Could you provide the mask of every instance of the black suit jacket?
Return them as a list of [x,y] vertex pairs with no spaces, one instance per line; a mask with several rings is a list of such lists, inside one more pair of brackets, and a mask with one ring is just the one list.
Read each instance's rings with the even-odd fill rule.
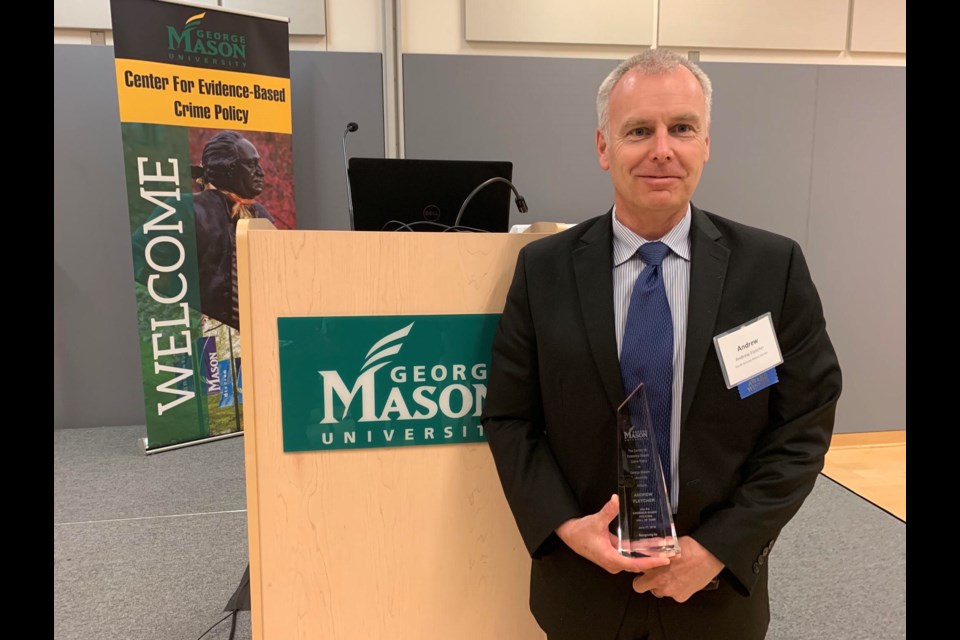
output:
[[[726,564],[718,590],[699,592],[685,603],[653,598],[668,638],[725,638],[747,640],[764,638],[768,624],[767,559],[778,535],[812,489],[830,441],[841,380],[837,358],[826,332],[821,305],[799,246],[787,238],[742,225],[692,207],[690,291],[681,414],[677,532],[694,538]],[[496,338],[483,422],[505,493],[532,560],[530,609],[551,638],[612,639],[620,623],[631,591],[632,574],[612,575],[571,551],[553,532],[566,519],[596,513],[616,490],[615,410],[625,397],[619,367],[614,322],[612,272],[612,225],[610,212],[561,233],[530,244],[521,252]],[[770,311],[783,356],[778,383],[741,401],[736,389],[726,389],[712,337]]]

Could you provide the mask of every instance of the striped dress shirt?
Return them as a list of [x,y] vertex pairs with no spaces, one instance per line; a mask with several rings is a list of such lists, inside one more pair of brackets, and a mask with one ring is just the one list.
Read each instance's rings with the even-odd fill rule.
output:
[[672,387],[670,472],[671,476],[671,506],[675,514],[677,508],[679,487],[678,474],[678,460],[680,440],[680,420],[690,274],[690,236],[691,212],[689,204],[686,213],[679,223],[664,236],[657,239],[644,239],[623,225],[617,218],[615,207],[613,213],[613,283],[615,322],[618,356],[621,352],[630,299],[638,276],[645,267],[638,252],[639,247],[645,243],[660,240],[672,249],[663,260],[662,267],[665,288],[672,318],[674,338],[673,347],[673,383]]

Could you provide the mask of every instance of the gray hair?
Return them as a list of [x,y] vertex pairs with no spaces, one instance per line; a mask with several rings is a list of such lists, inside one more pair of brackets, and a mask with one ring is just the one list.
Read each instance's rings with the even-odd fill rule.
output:
[[705,97],[706,115],[706,126],[708,130],[711,118],[712,86],[710,80],[700,67],[683,56],[669,50],[656,48],[648,50],[633,56],[619,64],[606,78],[600,86],[596,101],[598,121],[598,127],[606,138],[607,134],[609,97],[612,91],[621,78],[629,72],[636,69],[641,71],[645,75],[654,75],[667,73],[681,66],[686,68],[695,76],[702,88]]

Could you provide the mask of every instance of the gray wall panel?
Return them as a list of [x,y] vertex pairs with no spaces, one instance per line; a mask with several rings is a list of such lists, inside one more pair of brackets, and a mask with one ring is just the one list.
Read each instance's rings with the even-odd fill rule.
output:
[[430,55],[404,54],[404,140],[406,157],[463,160],[508,160],[514,162],[513,181],[531,209],[528,214],[519,214],[511,203],[511,225],[543,221],[578,222],[604,212],[613,204],[609,178],[598,166],[595,148],[595,92],[611,67],[610,61],[564,59]]
[[[879,67],[703,63],[715,86],[710,160],[694,200],[699,206],[742,222],[795,238],[803,247],[823,298],[828,324],[845,372],[845,390],[837,425],[837,432],[905,428],[905,282],[901,266],[904,262],[905,178],[905,68]],[[536,220],[579,221],[603,211],[613,202],[609,178],[598,168],[594,145],[594,96],[599,84],[615,63],[601,60],[425,55],[404,55],[405,139],[407,158],[502,159],[513,161],[515,182],[533,209],[526,217],[511,210],[512,224]]]
[[341,136],[350,121],[359,123],[359,130],[349,135],[346,140],[348,156],[384,158],[383,103],[381,73],[382,66],[381,55],[377,53],[346,53],[293,51],[291,55],[292,102],[294,134],[295,189],[299,229],[350,229]]
[[844,369],[844,390],[837,423],[842,431],[905,429],[906,395],[906,70],[902,68],[856,67],[821,67],[819,77],[808,258],[826,309],[828,326]]
[[[595,146],[595,95],[601,81],[615,65],[614,61],[534,58],[427,55],[404,55],[405,147],[407,158],[502,159],[514,162],[514,181],[532,209],[526,217],[511,210],[511,224],[542,220],[576,222],[601,213],[613,204],[609,177],[597,165]],[[809,196],[816,70],[815,66],[715,64],[703,65],[715,80],[711,157],[695,199],[698,205],[734,219],[788,235],[804,242]]]
[[[143,424],[145,415],[139,359],[128,217],[112,47],[54,45],[54,428],[133,424]],[[380,54],[292,52],[291,71],[295,171],[298,226],[304,229],[346,229],[348,222],[340,135],[349,120],[359,121],[362,129],[348,139],[351,154],[382,157],[384,145]]]
[[693,201],[699,206],[732,219],[791,237],[803,245],[806,239],[811,173],[816,81],[816,67],[808,65],[788,65],[705,63],[701,66],[711,79],[713,90],[710,158]]
[[112,47],[54,45],[54,280],[55,370],[61,373],[55,380],[55,419],[54,428],[144,423],[145,412],[140,370],[130,237],[122,155],[122,147]]
[[[905,428],[905,231],[905,68],[704,63],[716,86],[710,159],[695,201],[701,206],[735,219],[782,233],[801,241],[823,298],[829,326],[846,374],[838,431]],[[55,45],[54,54],[55,427],[143,423],[127,216],[112,54],[110,47]],[[579,221],[604,211],[612,202],[609,178],[597,165],[594,146],[594,94],[612,61],[405,54],[405,151],[409,158],[506,159],[514,162],[514,180],[533,208],[525,217],[511,209],[511,224],[540,220]],[[346,229],[348,224],[340,141],[347,121],[358,121],[361,130],[347,138],[349,156],[383,157],[381,55],[292,51],[291,60],[297,211],[301,229]]]

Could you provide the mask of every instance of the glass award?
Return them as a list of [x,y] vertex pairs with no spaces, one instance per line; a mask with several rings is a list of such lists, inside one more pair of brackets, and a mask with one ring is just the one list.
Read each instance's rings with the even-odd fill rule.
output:
[[644,387],[642,382],[617,409],[617,442],[619,513],[617,524],[618,550],[621,555],[632,557],[670,557],[680,553],[670,501]]

